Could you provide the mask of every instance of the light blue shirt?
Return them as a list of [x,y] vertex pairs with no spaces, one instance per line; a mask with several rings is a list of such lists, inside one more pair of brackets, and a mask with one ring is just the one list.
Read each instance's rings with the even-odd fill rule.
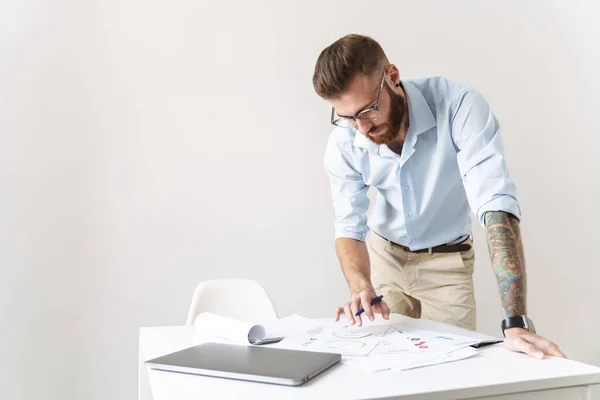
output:
[[[486,211],[504,211],[521,218],[515,186],[509,176],[500,135],[499,123],[483,96],[475,89],[438,77],[428,78],[402,80],[408,102],[409,127],[401,155],[397,155],[385,145],[377,145],[354,128],[335,128],[329,139],[325,153],[325,167],[329,176],[335,214],[335,237],[365,240],[369,229],[392,241],[416,250],[449,243],[471,233],[471,209],[483,226]],[[377,190],[377,197],[371,213],[367,216],[370,203],[366,193],[371,186]]]

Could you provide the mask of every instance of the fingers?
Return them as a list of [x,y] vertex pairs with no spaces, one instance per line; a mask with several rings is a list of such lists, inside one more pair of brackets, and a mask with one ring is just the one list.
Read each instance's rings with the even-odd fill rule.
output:
[[357,311],[361,308],[363,309],[363,313],[373,322],[375,318],[375,313],[380,313],[385,320],[389,320],[390,316],[390,310],[388,306],[384,301],[380,301],[372,307],[371,302],[377,296],[372,288],[355,293],[351,296],[351,300],[342,307],[338,307],[335,312],[335,321],[338,322],[342,314],[345,314],[350,325],[362,326],[362,319],[360,315],[356,316]]
[[372,307],[374,313],[380,313],[385,320],[389,320],[390,310],[386,303],[383,301],[379,302],[379,303]]
[[350,308],[352,316],[353,319],[357,326],[360,327],[362,326],[362,319],[360,315],[358,316],[355,315],[356,313],[360,308],[361,304],[361,299],[359,296],[353,295],[350,304]]
[[351,309],[351,303],[349,302],[345,304],[344,309],[345,314],[350,325],[354,325],[355,323],[355,321],[353,313]]
[[370,304],[371,300],[373,299],[368,296],[372,293],[368,293],[364,291],[360,293],[360,301],[362,304],[362,308],[364,309],[364,313],[366,314],[370,321],[374,321],[374,315],[372,307]]
[[511,350],[524,353],[529,355],[532,357],[540,359],[544,359],[544,353],[533,344],[523,338],[527,335],[521,335],[505,340],[505,345]]
[[549,340],[537,335],[522,335],[521,337],[526,341],[532,344],[544,353],[548,355],[566,358],[566,356],[562,353],[557,345]]
[[389,320],[390,314],[390,310],[387,304],[383,301],[382,301],[377,305],[381,306],[378,308],[380,308],[379,312],[383,315],[382,316],[385,320]]
[[567,358],[567,357],[559,348],[555,343],[550,342],[551,344],[546,347],[547,348],[542,349],[546,354],[563,358]]
[[335,320],[336,322],[339,321],[340,315],[345,312],[343,307],[338,307],[335,312]]
[[531,356],[542,360],[546,354],[547,355],[565,358],[566,357],[555,343],[538,335],[528,332],[528,333],[516,335],[505,340],[505,345],[511,350],[525,353]]

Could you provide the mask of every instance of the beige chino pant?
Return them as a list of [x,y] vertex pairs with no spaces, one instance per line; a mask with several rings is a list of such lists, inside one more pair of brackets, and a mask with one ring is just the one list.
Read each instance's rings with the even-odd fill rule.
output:
[[371,264],[371,280],[377,294],[382,296],[392,313],[397,313],[411,317],[427,319],[451,324],[472,330],[476,329],[476,308],[472,275],[474,270],[474,250],[471,236],[465,243],[471,244],[471,249],[465,252],[447,253],[418,253],[408,252],[371,231],[366,242]]

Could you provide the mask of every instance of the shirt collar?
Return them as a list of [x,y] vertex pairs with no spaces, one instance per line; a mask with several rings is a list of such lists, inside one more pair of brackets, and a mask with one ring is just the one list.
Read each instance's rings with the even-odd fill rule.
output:
[[416,136],[436,126],[436,120],[425,98],[415,85],[409,82],[403,81],[402,83],[406,93],[409,112],[409,128],[407,134],[407,139],[412,136]]
[[[418,135],[436,126],[436,120],[425,98],[418,88],[411,83],[406,81],[402,81],[407,100],[409,116],[409,127],[403,150],[403,155],[405,152],[412,154],[412,149],[416,141]],[[357,147],[365,148],[371,153],[379,154],[385,156],[397,156],[397,154],[391,151],[387,145],[378,145],[373,142],[355,128],[356,132],[353,145]]]

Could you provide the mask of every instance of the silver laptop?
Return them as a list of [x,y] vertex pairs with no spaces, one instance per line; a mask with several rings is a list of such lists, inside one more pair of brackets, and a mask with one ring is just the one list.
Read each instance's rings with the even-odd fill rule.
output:
[[342,360],[340,354],[293,350],[275,348],[215,343],[205,343],[147,361],[146,364],[153,369],[217,377],[261,382],[293,386],[300,385]]

